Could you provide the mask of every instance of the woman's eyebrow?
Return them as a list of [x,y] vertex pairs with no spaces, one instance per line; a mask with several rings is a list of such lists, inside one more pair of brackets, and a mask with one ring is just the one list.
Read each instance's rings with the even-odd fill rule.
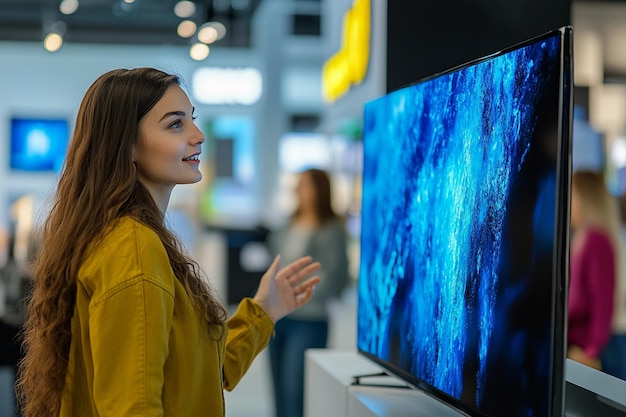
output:
[[187,114],[183,111],[173,111],[165,114],[163,116],[159,121],[159,122],[163,120],[168,117],[173,116],[178,116],[183,117]]

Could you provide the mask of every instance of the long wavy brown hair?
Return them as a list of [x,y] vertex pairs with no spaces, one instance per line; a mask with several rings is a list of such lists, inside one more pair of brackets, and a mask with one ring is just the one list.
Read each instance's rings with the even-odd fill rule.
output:
[[[137,169],[132,160],[132,149],[139,139],[138,125],[141,120],[163,96],[170,86],[181,84],[177,77],[149,67],[129,70],[113,70],[99,77],[87,91],[78,111],[75,127],[65,163],[48,217],[43,227],[41,249],[34,268],[35,285],[30,299],[23,337],[25,355],[20,365],[17,393],[24,417],[46,417],[58,415],[68,362],[71,339],[71,322],[75,306],[77,274],[90,244],[102,238],[104,233],[121,217],[130,216],[154,230],[161,239],[176,277],[183,285],[210,330],[223,329],[226,313],[202,276],[198,265],[185,254],[179,241],[165,226],[163,213],[159,210],[148,191],[138,179]],[[221,333],[212,332],[215,337],[222,337]]]

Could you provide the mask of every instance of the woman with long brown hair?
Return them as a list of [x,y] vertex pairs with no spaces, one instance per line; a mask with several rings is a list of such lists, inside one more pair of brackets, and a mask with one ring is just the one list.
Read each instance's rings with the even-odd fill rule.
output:
[[307,348],[326,348],[329,330],[328,301],[339,297],[349,281],[347,250],[347,237],[343,221],[333,210],[330,177],[325,171],[314,168],[300,172],[295,190],[297,205],[295,210],[286,224],[270,233],[268,242],[272,252],[281,254],[285,260],[296,259],[304,254],[310,254],[322,264],[319,274],[322,280],[315,290],[312,300],[303,308],[285,317],[275,326],[275,337],[271,339],[269,351],[274,388],[276,417],[297,417],[303,415],[304,389],[304,353]]
[[101,75],[88,90],[80,106],[67,158],[44,230],[35,272],[35,285],[29,306],[24,336],[25,355],[18,384],[18,394],[24,417],[75,416],[224,416],[223,389],[233,389],[256,356],[267,345],[276,321],[308,302],[320,277],[307,278],[319,268],[319,264],[304,256],[281,269],[278,256],[262,278],[256,296],[243,300],[230,320],[196,265],[185,253],[176,236],[164,226],[164,216],[173,186],[197,182],[202,178],[198,166],[204,136],[194,123],[194,110],[177,77],[155,69],[143,68],[128,70],[114,70]]

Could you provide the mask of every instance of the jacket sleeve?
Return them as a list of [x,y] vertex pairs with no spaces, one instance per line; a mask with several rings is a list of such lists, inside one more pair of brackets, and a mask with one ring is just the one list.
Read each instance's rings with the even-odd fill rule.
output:
[[229,391],[235,387],[247,371],[255,357],[266,347],[273,332],[274,324],[265,311],[250,298],[244,298],[240,303],[236,312],[227,322],[228,331],[225,348],[225,355],[223,371],[224,377],[224,388]]
[[91,347],[94,367],[93,384],[93,400],[100,416],[107,417],[145,416],[158,417],[163,415],[162,398],[164,364],[168,356],[169,335],[173,319],[174,301],[173,294],[164,288],[156,281],[142,275],[123,283],[119,288],[115,288],[101,300],[96,300],[90,308],[89,322]]

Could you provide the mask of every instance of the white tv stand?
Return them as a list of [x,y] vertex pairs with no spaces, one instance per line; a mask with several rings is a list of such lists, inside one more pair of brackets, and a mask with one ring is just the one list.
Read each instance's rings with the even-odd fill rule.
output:
[[[380,373],[384,369],[353,350],[310,349],[306,351],[305,366],[305,393],[304,416],[311,417],[460,417],[465,415],[436,399],[418,390],[407,389],[403,381],[393,376],[363,378],[360,385],[353,385],[354,376]],[[565,417],[626,417],[626,382],[567,360],[567,377]]]
[[462,417],[462,414],[443,403],[415,389],[407,389],[403,381],[393,376],[369,377],[361,379],[361,385],[352,385],[355,376],[381,373],[383,368],[354,351],[342,351],[322,349],[311,349],[306,351],[305,366],[305,394],[304,417],[399,417],[403,416],[420,417]]

